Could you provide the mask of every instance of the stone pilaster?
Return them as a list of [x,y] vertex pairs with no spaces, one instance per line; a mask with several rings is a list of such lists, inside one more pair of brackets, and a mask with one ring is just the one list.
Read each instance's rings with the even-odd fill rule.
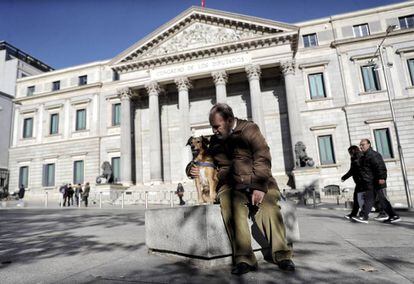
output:
[[263,111],[263,107],[261,94],[260,81],[261,70],[259,65],[250,65],[245,68],[248,78],[250,90],[251,104],[252,117],[254,122],[258,125],[263,135],[266,136],[264,118]]
[[149,96],[150,125],[150,175],[151,181],[159,182],[162,181],[162,164],[161,141],[160,121],[159,102],[159,95],[162,91],[162,90],[157,82],[150,82],[145,86]]
[[215,84],[216,90],[216,102],[219,103],[225,103],[227,102],[227,98],[226,85],[228,80],[228,76],[226,72],[223,70],[221,71],[217,71],[212,73],[212,76]]
[[131,89],[127,88],[117,90],[121,100],[121,148],[120,150],[121,154],[121,161],[120,178],[123,185],[132,185],[132,174],[131,176],[132,168],[131,169],[132,161],[132,157],[131,124],[131,102],[130,102],[132,94]]

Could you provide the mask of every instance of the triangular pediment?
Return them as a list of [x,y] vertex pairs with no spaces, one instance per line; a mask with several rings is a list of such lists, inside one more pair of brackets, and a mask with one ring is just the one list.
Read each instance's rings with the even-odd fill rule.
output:
[[111,60],[110,65],[115,66],[126,65],[130,63],[145,60],[149,60],[169,56],[174,56],[188,52],[193,51],[240,42],[264,38],[268,38],[272,36],[297,33],[298,28],[295,26],[278,22],[215,10],[197,7],[192,7],[187,10],[126,50]]

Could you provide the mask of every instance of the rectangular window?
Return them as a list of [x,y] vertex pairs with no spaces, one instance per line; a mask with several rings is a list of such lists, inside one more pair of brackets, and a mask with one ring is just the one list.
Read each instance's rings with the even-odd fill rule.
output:
[[35,86],[30,86],[28,87],[27,88],[27,96],[32,96],[34,94],[35,90]]
[[319,136],[318,139],[319,152],[321,165],[331,164],[335,164],[335,157],[334,152],[332,139],[332,135],[325,135],[323,136]]
[[388,128],[384,128],[386,129],[378,129],[374,130],[374,134],[375,142],[377,150],[382,156],[385,159],[393,158],[393,153],[391,145],[390,133]]
[[319,98],[323,98],[326,97],[325,93],[325,89],[323,77],[323,73],[318,73],[314,74],[309,74],[308,77],[309,87],[311,99]]
[[410,76],[411,80],[411,85],[414,86],[414,59],[409,59],[407,62]]
[[25,118],[23,124],[23,138],[31,138],[33,135],[33,118]]
[[86,85],[87,83],[87,75],[85,75],[77,77],[79,78],[78,83],[79,86]]
[[84,180],[84,161],[82,160],[78,160],[80,161],[74,161],[73,168],[73,183],[76,184],[83,184]]
[[56,134],[58,133],[59,125],[59,114],[55,113],[56,114],[51,114],[50,119],[50,133],[51,135]]
[[119,103],[112,105],[112,125],[115,126],[120,125],[121,113],[121,104]]
[[55,164],[46,164],[44,165],[43,166],[43,183],[42,183],[44,187],[48,187],[56,185],[55,184]]
[[315,32],[314,34],[303,35],[304,47],[311,47],[318,46],[317,36]]
[[409,16],[399,17],[399,24],[401,29],[405,29],[412,28],[414,27],[414,15],[407,15]]
[[114,178],[114,182],[119,182],[120,180],[120,157],[113,157],[111,160],[112,167]]
[[380,84],[378,72],[375,65],[368,65],[366,66],[362,66],[361,68],[364,86],[365,91],[368,92],[377,91],[381,89]]
[[355,38],[356,37],[362,37],[370,35],[369,28],[368,24],[360,24],[362,25],[357,25],[353,26],[353,30]]
[[28,183],[29,167],[27,166],[22,166],[24,167],[20,167],[19,172],[19,186],[22,185],[26,188],[28,187]]
[[56,91],[60,90],[60,81],[56,81],[52,83],[52,91]]
[[86,109],[80,109],[76,111],[76,130],[85,130],[86,128]]

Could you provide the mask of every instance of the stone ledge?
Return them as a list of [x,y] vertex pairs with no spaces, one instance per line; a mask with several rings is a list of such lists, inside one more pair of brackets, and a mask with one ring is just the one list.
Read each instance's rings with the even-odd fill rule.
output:
[[[166,255],[172,255],[192,259],[194,262],[215,264],[213,263],[227,263],[231,260],[232,250],[222,218],[219,205],[204,205],[200,206],[189,206],[170,208],[152,209],[145,211],[145,222],[146,244],[150,251]],[[281,201],[282,213],[286,224],[287,238],[290,243],[299,239],[299,231],[297,219],[294,213],[294,208],[289,204]],[[261,251],[266,255],[267,242],[256,226],[249,219],[249,223],[252,233],[252,248],[256,251]]]

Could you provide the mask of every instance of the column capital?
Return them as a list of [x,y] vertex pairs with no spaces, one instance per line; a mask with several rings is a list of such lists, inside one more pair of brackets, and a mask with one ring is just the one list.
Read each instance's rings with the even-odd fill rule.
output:
[[174,80],[177,87],[179,91],[188,91],[191,87],[192,89],[192,85],[190,81],[187,77],[179,77]]
[[219,70],[221,71],[212,72],[211,74],[213,78],[215,85],[225,85],[228,81],[228,76],[225,70]]
[[151,81],[145,85],[145,87],[149,95],[150,96],[154,95],[158,96],[163,90],[158,83],[159,82],[153,81]]
[[290,74],[294,75],[295,73],[295,62],[294,60],[291,60],[287,61],[281,62],[281,66],[282,72],[284,75],[285,76]]
[[245,72],[246,70],[247,76],[249,81],[254,79],[258,80],[260,79],[261,71],[260,66],[256,64],[252,64],[245,67]]
[[132,92],[130,88],[126,87],[127,88],[123,88],[117,89],[117,92],[119,96],[122,99],[120,100],[130,99],[132,96]]

